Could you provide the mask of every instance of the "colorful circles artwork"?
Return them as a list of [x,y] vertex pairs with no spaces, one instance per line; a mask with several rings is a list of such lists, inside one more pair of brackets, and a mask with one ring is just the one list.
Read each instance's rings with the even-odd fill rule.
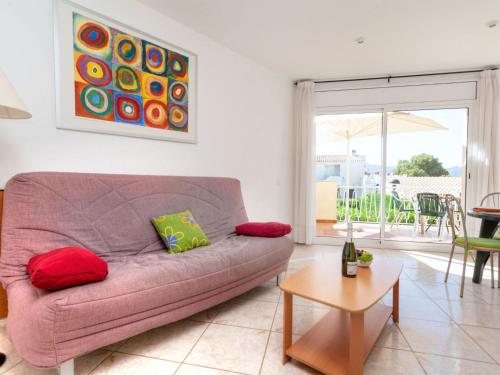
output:
[[130,123],[141,125],[143,124],[142,105],[142,98],[136,95],[116,94],[115,92],[115,119],[125,122]]
[[174,130],[187,131],[188,117],[187,108],[183,106],[173,104],[169,104],[168,113],[168,125],[170,130]]
[[143,96],[145,98],[157,99],[163,101],[166,105],[167,99],[167,91],[168,81],[166,78],[162,77],[156,75],[143,72],[142,74]]
[[169,52],[168,57],[168,73],[169,77],[186,82],[187,82],[188,72],[188,57],[173,52]]
[[134,68],[141,68],[142,62],[142,47],[140,41],[132,36],[120,33],[113,33],[113,62],[120,64],[128,65]]
[[113,108],[112,91],[108,89],[96,86],[88,85],[82,82],[75,82],[75,113],[80,116],[106,120],[113,120]]
[[86,86],[82,91],[80,98],[86,109],[91,113],[97,116],[105,116],[111,109],[111,105],[112,103],[110,95],[104,90],[98,87]]
[[[179,52],[165,48],[162,42],[145,40],[135,35],[124,32],[98,21],[73,12],[73,42],[75,98],[75,116],[114,122],[124,126],[137,125],[144,126],[144,131],[156,134],[167,131],[190,132],[188,119],[190,111],[189,92],[189,58]],[[178,132],[178,137],[184,136]]]
[[165,75],[167,68],[167,53],[165,49],[151,43],[142,40],[143,56],[143,71],[144,71],[159,75]]
[[137,93],[141,90],[140,73],[133,69],[127,66],[115,66],[113,70],[114,80],[114,84],[117,89],[127,92],[132,93]]
[[166,105],[160,101],[156,100],[147,100],[144,105],[144,121],[145,125],[151,127],[164,129],[167,125],[167,114]]
[[96,56],[105,59],[110,59],[112,54],[111,41],[111,29],[104,25],[95,21],[86,18],[77,14],[73,14],[74,36],[74,45],[76,50]]
[[187,84],[183,82],[179,81],[169,80],[169,87],[168,102],[183,105],[187,105],[187,95],[188,91]]
[[90,84],[97,86],[105,86],[112,82],[112,72],[108,64],[104,61],[94,57],[88,55],[80,54],[76,57],[75,66],[82,80]]

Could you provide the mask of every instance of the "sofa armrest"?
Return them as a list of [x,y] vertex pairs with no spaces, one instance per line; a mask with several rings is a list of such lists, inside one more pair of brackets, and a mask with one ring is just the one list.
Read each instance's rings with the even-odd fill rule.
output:
[[[55,351],[54,338],[55,310],[48,308],[46,304],[40,303],[40,291],[33,287],[28,279],[11,283],[7,288],[9,313],[7,320],[7,332],[9,337],[17,351],[28,363],[38,367],[53,367],[53,363],[57,362],[57,355],[54,355]],[[39,358],[45,358],[46,365],[39,362]],[[33,358],[37,358],[36,364],[29,360]]]

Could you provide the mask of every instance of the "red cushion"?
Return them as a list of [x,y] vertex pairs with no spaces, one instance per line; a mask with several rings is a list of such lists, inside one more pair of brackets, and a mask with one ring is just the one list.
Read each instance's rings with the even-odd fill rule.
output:
[[39,289],[55,290],[78,285],[100,281],[105,279],[108,273],[108,266],[106,262],[91,251],[80,247],[65,247],[35,256],[30,259],[28,265],[28,271],[33,285]]
[[240,235],[254,236],[265,237],[278,237],[283,236],[291,232],[292,229],[290,225],[277,222],[249,222],[236,226],[236,233]]

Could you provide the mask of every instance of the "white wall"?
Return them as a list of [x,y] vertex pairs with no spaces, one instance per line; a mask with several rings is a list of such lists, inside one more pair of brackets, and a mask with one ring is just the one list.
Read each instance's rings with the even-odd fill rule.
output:
[[289,79],[272,72],[176,22],[132,0],[121,1],[85,0],[77,1],[91,9],[198,54],[198,141],[196,145],[55,129],[55,105],[52,1],[48,0],[0,0],[0,65],[33,115],[33,119],[21,121],[0,120],[0,186],[4,186],[8,178],[19,172],[44,170],[144,174],[226,176],[239,178],[242,183],[244,197],[250,219],[292,221],[292,136],[291,115],[293,87]]

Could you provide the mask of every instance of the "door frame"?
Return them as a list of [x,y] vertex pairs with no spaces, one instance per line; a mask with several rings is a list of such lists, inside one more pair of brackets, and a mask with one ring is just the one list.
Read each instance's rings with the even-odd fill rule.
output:
[[[386,174],[387,148],[387,113],[395,111],[406,111],[452,109],[468,109],[468,114],[466,144],[465,171],[465,179],[462,183],[464,188],[464,209],[471,205],[470,198],[467,193],[470,180],[468,169],[470,155],[468,151],[470,143],[471,127],[478,125],[478,106],[477,99],[473,100],[420,102],[398,104],[328,107],[314,108],[314,117],[320,115],[375,113],[382,113],[382,132],[381,137],[382,151],[381,204],[381,212],[385,212],[385,198],[387,178]],[[385,227],[385,215],[381,215],[380,239],[376,240],[364,239],[356,239],[357,246],[387,249],[428,251],[449,252],[452,243],[405,241],[388,241],[384,239]],[[315,173],[310,181],[311,187],[311,206],[314,210],[312,217],[313,238],[312,244],[341,246],[346,240],[342,237],[316,236],[316,194]],[[312,160],[314,171],[316,166],[315,154]]]

